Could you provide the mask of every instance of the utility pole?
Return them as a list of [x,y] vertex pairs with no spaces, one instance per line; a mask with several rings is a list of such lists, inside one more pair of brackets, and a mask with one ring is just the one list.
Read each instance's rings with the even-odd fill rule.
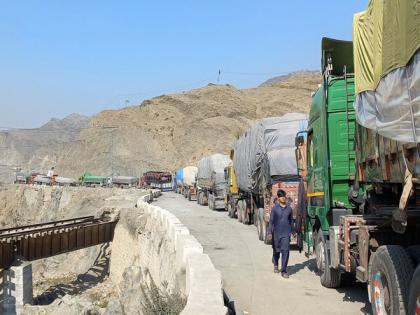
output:
[[218,72],[218,77],[217,82],[219,85],[220,82],[221,72],[220,68]]

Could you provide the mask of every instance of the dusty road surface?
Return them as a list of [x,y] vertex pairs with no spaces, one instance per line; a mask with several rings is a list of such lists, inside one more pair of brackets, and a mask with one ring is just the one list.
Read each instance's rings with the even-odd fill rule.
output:
[[236,220],[228,217],[226,212],[211,211],[208,207],[200,206],[194,201],[187,201],[183,196],[173,193],[164,193],[155,204],[172,212],[188,227],[193,235],[199,240],[217,268],[222,272],[225,290],[231,299],[235,301],[235,306],[239,314],[263,315],[270,314],[370,314],[370,306],[365,285],[350,281],[338,289],[327,289],[321,286],[319,279],[314,273],[314,259],[308,259],[297,251],[292,251],[290,255],[289,268],[290,279],[284,279],[279,275],[273,273],[271,261],[271,246],[265,245],[257,239],[256,227],[243,225]]

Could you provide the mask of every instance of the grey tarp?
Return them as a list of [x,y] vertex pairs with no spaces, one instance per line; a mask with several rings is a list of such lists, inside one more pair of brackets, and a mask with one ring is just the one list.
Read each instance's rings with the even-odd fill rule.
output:
[[307,126],[307,114],[299,113],[289,113],[283,116],[266,118],[261,120],[241,137],[237,141],[234,146],[234,153],[233,164],[239,188],[244,191],[259,192],[263,185],[268,184],[273,177],[284,178],[297,175],[297,168],[295,154],[295,136],[299,131],[306,130]]
[[188,166],[183,168],[183,177],[181,182],[185,185],[192,186],[196,181],[197,171],[198,171],[197,167],[193,166]]
[[197,176],[197,185],[200,187],[204,187],[208,188],[211,187],[212,181],[212,173],[217,169],[223,169],[228,166],[231,162],[230,158],[226,155],[220,154],[215,154],[204,158],[199,161],[197,165],[198,169]]
[[368,91],[358,94],[354,105],[358,123],[367,128],[372,129],[384,136],[402,142],[420,142],[420,52],[417,52],[411,61],[406,67],[402,67],[392,71],[381,79],[375,91]]

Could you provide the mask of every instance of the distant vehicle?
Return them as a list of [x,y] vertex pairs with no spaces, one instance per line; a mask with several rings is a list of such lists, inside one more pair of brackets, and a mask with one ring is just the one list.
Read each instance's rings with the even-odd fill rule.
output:
[[104,176],[99,176],[93,175],[89,172],[85,172],[79,179],[79,181],[82,186],[95,187],[104,187],[106,186],[108,181],[108,177]]
[[77,186],[78,182],[75,179],[58,176],[54,178],[54,181],[55,185],[62,186]]
[[175,177],[175,192],[182,194],[186,198],[191,201],[192,200],[196,200],[197,192],[196,180],[198,169],[196,166],[188,166],[181,169],[176,170]]
[[172,189],[172,175],[170,172],[156,171],[151,171],[144,173],[141,179],[141,186],[144,187],[148,187],[152,188],[159,189],[162,191],[171,191]]
[[139,183],[139,179],[137,177],[127,176],[113,176],[110,181],[110,185],[114,187],[126,188],[137,187]]
[[31,174],[21,171],[17,172],[16,171],[15,179],[14,183],[17,184],[29,184],[31,181]]
[[210,209],[214,210],[219,209],[225,209],[224,198],[227,182],[224,173],[225,168],[232,162],[227,155],[219,154],[215,154],[202,159],[198,162],[197,179],[196,184],[197,190],[197,202],[201,205],[208,205]]
[[40,185],[46,185],[51,186],[53,182],[53,181],[49,176],[42,174],[38,174],[33,180],[33,184]]
[[182,188],[183,172],[183,168],[180,168],[175,171],[174,189],[175,192],[179,194],[183,193],[182,192]]

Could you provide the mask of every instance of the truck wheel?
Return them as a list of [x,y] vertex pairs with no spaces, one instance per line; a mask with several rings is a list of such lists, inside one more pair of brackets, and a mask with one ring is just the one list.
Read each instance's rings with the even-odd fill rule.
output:
[[263,222],[264,244],[271,245],[272,245],[272,240],[269,240],[267,237],[268,224],[265,221]]
[[247,220],[246,207],[246,203],[244,200],[241,208],[241,214],[242,222],[243,224],[247,224]]
[[407,248],[407,252],[410,257],[414,263],[415,267],[416,266],[420,264],[420,245],[414,245]]
[[210,194],[208,196],[208,206],[210,210],[214,210],[213,203],[213,196],[214,195]]
[[249,214],[247,212],[247,204],[245,200],[243,202],[242,212],[242,216],[243,220],[242,223],[246,225],[250,224],[249,223]]
[[191,200],[191,194],[189,190],[187,194],[187,198],[190,202]]
[[264,241],[264,230],[263,232],[264,219],[263,221],[264,209],[259,207],[256,213],[255,218],[258,234],[258,235],[260,241]]
[[330,258],[327,251],[326,240],[324,234],[320,228],[316,234],[316,244],[315,248],[316,260],[316,266],[318,273],[320,277],[320,281],[323,286],[329,288],[336,288],[340,286],[341,282],[341,273],[339,269],[330,268]]
[[411,283],[409,294],[408,314],[416,314],[416,315],[420,314],[420,265],[418,265],[414,274]]
[[397,245],[380,246],[377,251],[373,253],[369,267],[369,286],[373,315],[388,314],[403,315],[408,314],[407,310],[409,290],[409,285],[413,272],[413,267],[409,257],[403,248]]
[[259,214],[259,219],[261,223],[262,239],[262,241],[266,244],[267,226],[267,225],[264,219],[264,209],[262,208],[260,208],[261,210]]
[[257,213],[257,217],[255,219],[256,227],[258,238],[261,242],[262,238],[262,228],[258,215],[258,213],[260,209],[258,209]]
[[243,220],[242,215],[242,200],[240,200],[239,202],[238,200],[237,209],[237,217],[239,222],[242,223]]
[[234,211],[231,203],[229,202],[227,205],[228,216],[231,218],[234,218]]

